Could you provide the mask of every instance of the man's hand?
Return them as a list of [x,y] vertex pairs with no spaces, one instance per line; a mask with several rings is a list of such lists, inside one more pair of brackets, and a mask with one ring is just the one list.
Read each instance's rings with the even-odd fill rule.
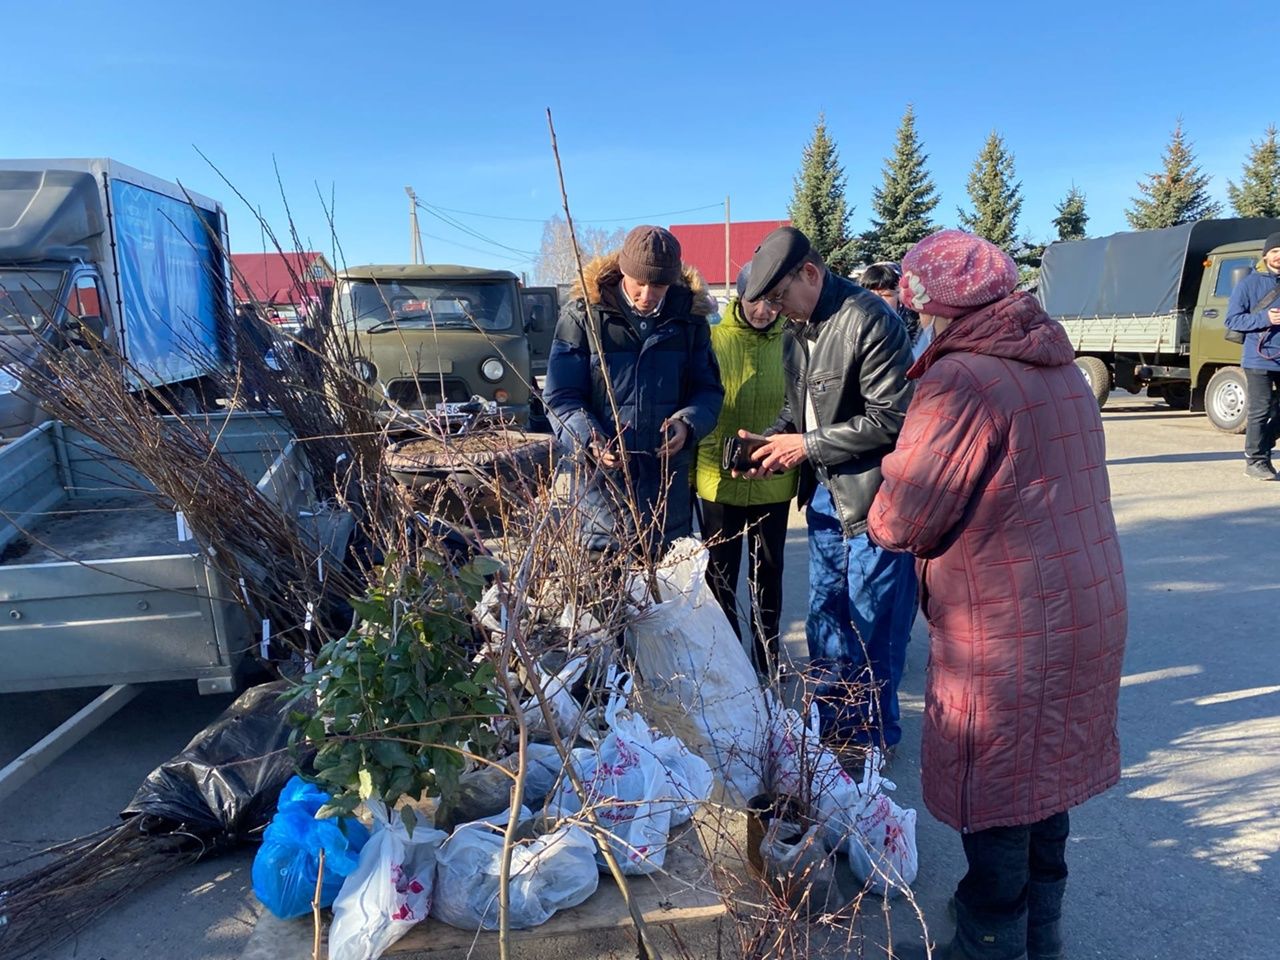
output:
[[1268,319],[1271,325],[1280,325],[1280,308],[1273,307],[1268,309],[1267,316],[1268,314]]
[[611,444],[598,438],[590,444],[589,449],[590,454],[601,468],[611,470],[619,468],[622,464],[621,454],[613,450]]
[[685,446],[689,436],[689,427],[683,420],[673,418],[663,421],[662,429],[667,439],[657,451],[658,457],[668,457],[673,456]]
[[788,470],[798,466],[806,459],[803,435],[798,433],[780,433],[770,437],[767,442],[752,454],[752,460],[758,464],[758,469],[748,475],[759,475]]

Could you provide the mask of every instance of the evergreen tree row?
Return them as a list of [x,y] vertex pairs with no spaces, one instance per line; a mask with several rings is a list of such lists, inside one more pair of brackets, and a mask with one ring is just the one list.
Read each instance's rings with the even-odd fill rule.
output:
[[[897,261],[918,241],[941,227],[932,217],[941,200],[926,166],[928,158],[917,130],[914,109],[909,104],[899,125],[893,151],[884,161],[881,183],[872,189],[870,228],[859,236],[850,235],[849,222],[854,209],[846,200],[846,179],[836,146],[821,115],[804,150],[789,209],[790,221],[809,236],[815,247],[834,268],[845,273],[861,262]],[[998,132],[990,132],[966,181],[970,207],[957,209],[958,225],[1008,250],[1028,272],[1037,267],[1044,248],[1018,233],[1023,188],[1016,175],[1014,155]],[[1126,217],[1133,229],[1154,229],[1221,215],[1222,207],[1208,192],[1210,176],[1203,172],[1185,135],[1180,117],[1162,157],[1162,169],[1142,179]],[[1260,142],[1253,143],[1239,183],[1229,182],[1227,192],[1235,214],[1242,217],[1280,217],[1280,147],[1276,125],[1271,124]],[[1052,221],[1056,241],[1086,238],[1089,219],[1084,192],[1072,183]]]

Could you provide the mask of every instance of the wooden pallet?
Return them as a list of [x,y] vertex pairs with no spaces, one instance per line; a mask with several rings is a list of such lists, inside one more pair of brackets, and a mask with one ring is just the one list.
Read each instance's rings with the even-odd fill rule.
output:
[[[727,910],[712,885],[708,855],[692,825],[673,831],[663,871],[653,875],[630,878],[630,887],[645,920],[660,935],[660,950],[677,935],[686,948],[694,947],[694,952],[714,956],[716,950],[693,945],[719,939],[719,921]],[[602,874],[598,891],[581,906],[561,911],[536,929],[511,931],[512,958],[559,957],[635,956],[630,917],[618,887],[608,874]],[[444,960],[467,957],[483,960],[498,957],[497,932],[461,930],[430,918],[414,928],[383,955],[394,960]],[[312,960],[313,928],[310,918],[282,921],[264,912],[240,960]],[[325,944],[320,957],[328,957]]]

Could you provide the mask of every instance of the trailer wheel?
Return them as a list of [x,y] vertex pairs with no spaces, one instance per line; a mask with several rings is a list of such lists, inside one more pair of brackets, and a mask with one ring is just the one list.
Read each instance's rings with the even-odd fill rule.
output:
[[1245,431],[1247,408],[1246,379],[1243,370],[1235,365],[1217,369],[1207,384],[1204,400],[1205,412],[1213,427],[1227,434],[1240,434]]
[[1104,407],[1112,387],[1112,374],[1106,363],[1099,358],[1090,356],[1078,356],[1075,360],[1075,365],[1081,372],[1100,409]]

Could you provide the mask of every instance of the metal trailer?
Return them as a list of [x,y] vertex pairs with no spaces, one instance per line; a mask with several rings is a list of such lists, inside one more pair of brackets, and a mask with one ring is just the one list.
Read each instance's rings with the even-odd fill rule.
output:
[[[194,679],[200,694],[233,692],[243,660],[259,641],[260,629],[238,601],[239,588],[214,571],[174,510],[156,505],[144,492],[150,488],[134,468],[109,456],[96,442],[59,421],[48,421],[0,450],[0,693],[105,686],[109,689],[0,772],[0,797],[10,794],[127,703],[148,682]],[[267,414],[230,413],[199,421],[217,436],[217,449],[247,476],[259,476],[258,490],[288,513],[300,517],[304,530],[333,563],[339,563],[354,524],[348,513],[318,510],[307,460],[280,417]]]

